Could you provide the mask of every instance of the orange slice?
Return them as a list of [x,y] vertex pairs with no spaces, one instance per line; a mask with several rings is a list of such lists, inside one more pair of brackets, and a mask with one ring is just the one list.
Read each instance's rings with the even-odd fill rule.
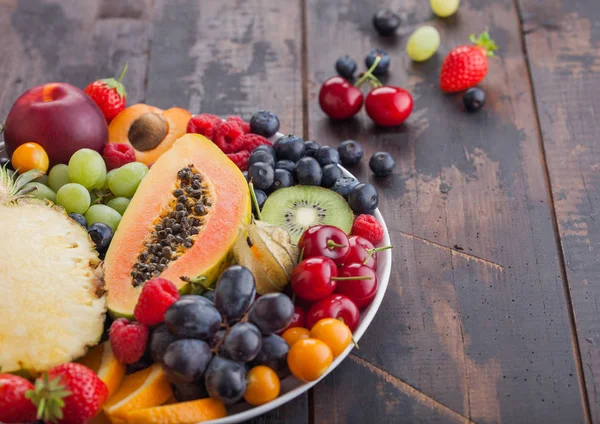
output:
[[126,422],[126,414],[134,410],[149,408],[156,406],[161,405],[172,396],[171,387],[166,377],[159,364],[154,364],[153,366],[125,377],[119,389],[104,405],[104,412],[113,424],[120,424]]
[[191,424],[225,417],[227,414],[225,407],[222,403],[210,398],[196,400],[137,410],[126,414],[126,419],[128,424]]
[[114,355],[109,341],[98,345],[92,349],[82,358],[78,362],[94,371],[98,376],[108,387],[108,399],[116,392],[120,385],[125,374],[125,365],[119,362]]

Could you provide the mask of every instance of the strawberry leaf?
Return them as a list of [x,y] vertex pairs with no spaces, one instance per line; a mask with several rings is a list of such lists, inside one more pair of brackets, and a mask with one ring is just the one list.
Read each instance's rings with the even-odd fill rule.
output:
[[495,52],[498,48],[498,47],[493,39],[492,40],[488,32],[489,31],[485,31],[477,37],[472,33],[469,38],[471,42],[475,44],[485,50],[486,56],[495,56],[494,50]]

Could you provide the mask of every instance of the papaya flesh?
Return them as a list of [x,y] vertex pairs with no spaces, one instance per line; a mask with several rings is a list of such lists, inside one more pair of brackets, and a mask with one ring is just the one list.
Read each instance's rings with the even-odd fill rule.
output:
[[216,145],[206,138],[197,134],[187,134],[180,138],[154,164],[142,182],[127,209],[113,238],[105,259],[105,283],[108,301],[108,308],[112,315],[131,317],[143,285],[150,279],[156,277],[166,278],[174,283],[183,294],[191,291],[191,281],[201,281],[204,286],[211,286],[230,263],[233,257],[232,249],[240,231],[251,219],[250,196],[245,178],[236,165],[226,157]]

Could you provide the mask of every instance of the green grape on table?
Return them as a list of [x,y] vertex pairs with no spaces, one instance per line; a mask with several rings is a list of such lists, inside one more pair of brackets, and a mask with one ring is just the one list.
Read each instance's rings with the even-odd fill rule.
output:
[[433,11],[437,16],[442,17],[448,17],[454,14],[457,10],[460,4],[460,0],[430,0],[430,5]]
[[48,176],[48,184],[50,188],[54,191],[58,191],[61,187],[70,182],[68,171],[68,166],[64,164],[57,164],[49,171]]
[[61,187],[56,194],[56,203],[66,209],[68,213],[73,213],[84,214],[90,206],[91,202],[90,192],[83,186],[76,183],[68,183]]
[[115,232],[121,220],[121,215],[117,211],[106,205],[100,204],[96,204],[91,206],[90,206],[85,215],[87,221],[89,226],[95,223],[100,222],[105,224],[109,226]]
[[138,162],[131,162],[119,168],[112,174],[108,183],[111,191],[116,197],[132,197],[135,193],[142,180],[148,172],[148,168],[145,164]]
[[106,176],[106,168],[104,160],[98,152],[90,149],[81,149],[74,153],[72,157],[70,158],[68,166],[68,174],[71,182],[80,184],[89,190],[96,188],[101,188],[104,184]]
[[115,210],[120,214],[123,215],[128,206],[131,200],[125,197],[115,197],[107,202],[107,206],[108,206]]
[[422,26],[413,32],[409,38],[406,49],[408,55],[413,61],[422,62],[432,57],[438,49],[440,44],[440,36],[438,32],[434,27],[428,26]]
[[26,189],[30,187],[35,187],[35,190],[29,193],[33,197],[42,200],[46,199],[52,201],[50,202],[56,203],[56,193],[51,189],[45,185],[35,181],[26,184],[23,188]]

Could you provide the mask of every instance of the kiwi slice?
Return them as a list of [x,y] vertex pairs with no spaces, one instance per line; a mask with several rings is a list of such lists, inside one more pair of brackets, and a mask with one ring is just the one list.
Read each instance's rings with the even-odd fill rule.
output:
[[262,213],[262,220],[268,223],[279,226],[288,231],[295,245],[305,230],[316,225],[334,225],[349,234],[354,218],[352,211],[342,196],[331,190],[315,186],[299,185],[277,190],[269,196],[263,206]]

